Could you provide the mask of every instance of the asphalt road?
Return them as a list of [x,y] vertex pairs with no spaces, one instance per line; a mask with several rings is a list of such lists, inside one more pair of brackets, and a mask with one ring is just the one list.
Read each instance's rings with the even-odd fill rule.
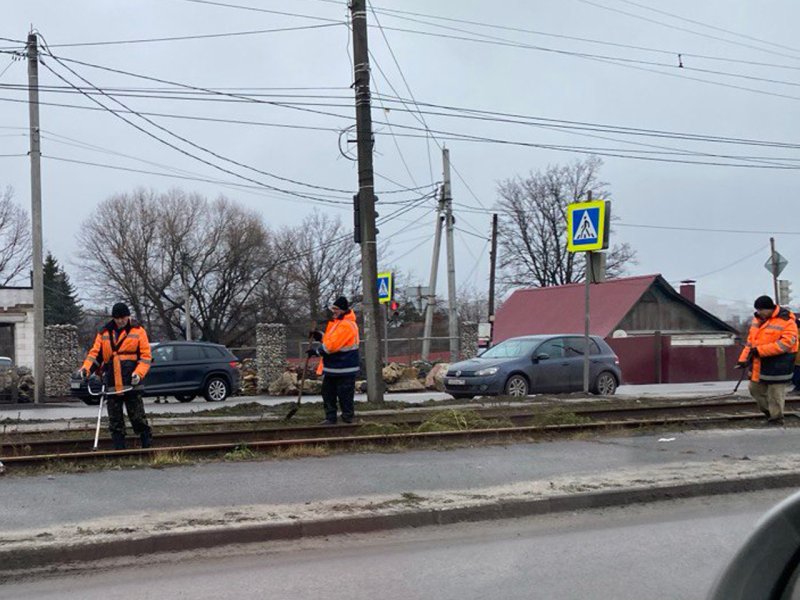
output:
[[0,506],[14,507],[14,519],[0,519],[0,532],[83,521],[89,518],[210,507],[228,508],[240,505],[296,503],[377,494],[393,494],[411,491],[425,496],[425,491],[462,490],[541,480],[549,477],[590,475],[616,469],[634,470],[668,464],[722,460],[732,464],[763,456],[794,455],[800,447],[800,427],[697,431],[654,434],[468,448],[447,451],[423,450],[389,454],[344,454],[321,458],[201,464],[163,469],[144,469],[3,478],[0,482]]
[[0,597],[20,600],[39,599],[124,600],[150,597],[231,600],[257,598],[349,600],[368,599],[506,600],[555,599],[584,600],[703,599],[718,573],[767,509],[792,493],[792,489],[763,492],[552,515],[509,521],[472,524],[214,550],[201,553],[143,558],[132,564],[93,564],[89,571],[7,583],[0,587]]

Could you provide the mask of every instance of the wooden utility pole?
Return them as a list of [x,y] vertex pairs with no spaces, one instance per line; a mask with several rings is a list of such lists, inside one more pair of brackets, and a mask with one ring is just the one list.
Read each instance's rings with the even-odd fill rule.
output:
[[495,317],[495,284],[497,256],[497,239],[498,217],[496,213],[492,215],[492,227],[490,257],[490,275],[489,288],[488,311],[488,317],[490,325],[490,329],[489,346],[491,346],[493,338]]
[[31,203],[33,258],[33,279],[34,329],[34,359],[33,372],[35,385],[34,390],[34,403],[41,403],[45,397],[44,388],[45,384],[44,347],[44,310],[43,257],[41,195],[41,164],[38,81],[38,53],[37,34],[29,33],[27,40],[30,137],[31,181]]
[[383,390],[381,346],[381,314],[377,288],[377,270],[376,221],[373,166],[373,140],[371,114],[370,72],[368,46],[366,0],[352,0],[350,5],[353,35],[354,85],[355,94],[358,172],[359,189],[358,194],[358,208],[362,265],[362,277],[366,374],[368,401],[376,403],[383,402]]
[[457,299],[455,272],[454,239],[454,218],[452,210],[452,203],[449,150],[443,147],[443,196],[445,212],[445,226],[447,246],[448,288],[449,338],[450,362],[456,362],[459,358],[459,339]]

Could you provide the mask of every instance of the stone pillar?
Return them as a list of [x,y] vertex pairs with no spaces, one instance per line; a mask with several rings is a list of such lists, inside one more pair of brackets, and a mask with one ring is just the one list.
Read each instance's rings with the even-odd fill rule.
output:
[[70,325],[52,325],[45,328],[45,396],[50,397],[68,396],[70,392],[70,374],[80,367],[81,355],[78,340],[77,327]]
[[256,325],[256,360],[258,379],[258,392],[267,392],[270,383],[279,378],[287,367],[286,326],[282,324],[264,323]]
[[474,322],[462,322],[460,330],[460,348],[459,356],[461,360],[473,358],[478,354],[478,325]]

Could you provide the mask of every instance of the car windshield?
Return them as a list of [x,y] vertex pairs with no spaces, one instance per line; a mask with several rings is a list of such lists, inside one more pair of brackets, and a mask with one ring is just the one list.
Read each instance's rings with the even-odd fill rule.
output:
[[520,339],[512,339],[504,341],[493,347],[482,354],[480,358],[519,358],[531,354],[533,350],[541,341],[541,339],[535,338],[524,338]]

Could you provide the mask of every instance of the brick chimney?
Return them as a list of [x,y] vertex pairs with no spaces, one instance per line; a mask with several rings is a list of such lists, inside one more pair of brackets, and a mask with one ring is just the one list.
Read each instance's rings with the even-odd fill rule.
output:
[[684,280],[680,282],[680,294],[685,298],[691,302],[695,303],[696,294],[695,285],[695,280]]

